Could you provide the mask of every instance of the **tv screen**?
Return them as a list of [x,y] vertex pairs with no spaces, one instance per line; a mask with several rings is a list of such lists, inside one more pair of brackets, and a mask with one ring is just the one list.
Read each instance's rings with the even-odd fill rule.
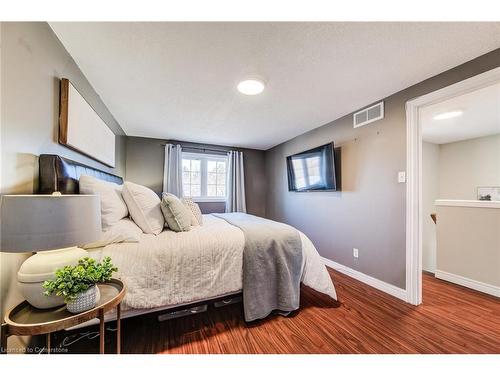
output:
[[337,190],[337,185],[335,169],[335,156],[334,145],[333,142],[328,144],[306,151],[293,155],[287,157],[287,166],[289,191],[333,191]]

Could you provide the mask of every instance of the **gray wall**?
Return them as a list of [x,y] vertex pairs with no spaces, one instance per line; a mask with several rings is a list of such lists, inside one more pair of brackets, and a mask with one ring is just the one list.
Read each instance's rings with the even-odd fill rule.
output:
[[[38,155],[42,153],[55,153],[122,176],[125,171],[125,137],[123,131],[50,28],[47,23],[12,23],[2,22],[0,27],[1,49],[1,117],[1,157],[0,194],[33,193],[37,188],[36,184],[38,172]],[[57,138],[59,107],[59,80],[63,77],[69,78],[82,94],[90,103],[118,137],[116,147],[116,168],[109,168],[91,159],[58,144]],[[21,297],[16,287],[16,273],[21,263],[27,255],[1,253],[1,296],[2,318],[4,310],[19,301]]]
[[[160,139],[134,137],[127,137],[126,156],[126,179],[130,181],[139,183],[149,187],[159,194],[162,190],[164,155],[164,149],[163,145],[168,141]],[[265,152],[260,150],[233,148],[244,152],[245,181],[247,212],[260,216],[265,216],[266,212],[265,201],[266,184],[265,173]],[[224,203],[218,202],[200,203],[200,207],[204,213],[224,211]],[[185,147],[194,146],[200,148],[204,147],[217,150],[226,151],[231,149],[227,147],[214,145],[206,145],[177,141],[169,141],[175,143],[179,143]]]
[[[54,153],[120,175],[125,174],[125,147],[124,132],[100,99],[78,67],[47,24],[42,22],[16,23],[3,22],[1,27],[2,31],[2,64],[1,68],[2,112],[1,116],[2,126],[2,193],[13,193],[30,192],[36,189],[34,176],[37,172],[37,156],[42,153]],[[59,78],[68,77],[118,137],[116,147],[116,168],[110,168],[79,153],[58,144],[59,86]]]
[[[405,213],[406,185],[397,183],[397,172],[406,169],[406,126],[405,103],[409,100],[494,68],[500,66],[500,48],[490,53],[397,93],[385,99],[385,119],[354,130],[351,114],[290,140],[267,151],[266,158],[267,191],[266,212],[269,218],[292,224],[309,236],[322,256],[399,287],[405,288]],[[329,142],[334,141],[337,146],[342,146],[342,192],[295,193],[288,192],[285,159],[288,155]],[[352,257],[352,247],[359,248],[359,259]]]

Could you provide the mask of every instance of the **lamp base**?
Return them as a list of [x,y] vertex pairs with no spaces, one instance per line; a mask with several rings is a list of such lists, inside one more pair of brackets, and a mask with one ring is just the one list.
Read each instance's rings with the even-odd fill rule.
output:
[[40,252],[35,254],[26,260],[21,266],[17,274],[20,287],[25,298],[31,305],[37,308],[44,309],[51,308],[64,305],[63,297],[59,296],[48,296],[44,295],[43,282],[47,280],[55,278],[55,271],[58,269],[68,265],[76,265],[79,259],[90,255],[86,250],[76,247],[71,247],[62,249]]

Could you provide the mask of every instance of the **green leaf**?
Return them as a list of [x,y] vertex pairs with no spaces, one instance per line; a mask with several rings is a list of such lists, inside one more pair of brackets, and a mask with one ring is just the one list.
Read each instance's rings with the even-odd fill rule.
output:
[[44,290],[44,294],[48,296],[54,294],[59,296],[63,295],[66,302],[74,300],[78,294],[86,290],[97,283],[109,281],[112,277],[112,273],[119,270],[112,264],[110,257],[105,257],[100,263],[89,257],[85,257],[78,260],[77,266],[65,266],[55,271],[55,279],[47,280],[43,282],[42,286]]

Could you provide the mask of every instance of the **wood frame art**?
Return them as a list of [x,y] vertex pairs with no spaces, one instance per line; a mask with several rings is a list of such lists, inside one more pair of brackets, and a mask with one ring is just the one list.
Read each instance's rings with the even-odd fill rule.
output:
[[93,108],[71,83],[68,79],[62,77],[60,85],[59,137],[59,143],[65,146],[81,153],[110,167],[115,167],[115,135]]

